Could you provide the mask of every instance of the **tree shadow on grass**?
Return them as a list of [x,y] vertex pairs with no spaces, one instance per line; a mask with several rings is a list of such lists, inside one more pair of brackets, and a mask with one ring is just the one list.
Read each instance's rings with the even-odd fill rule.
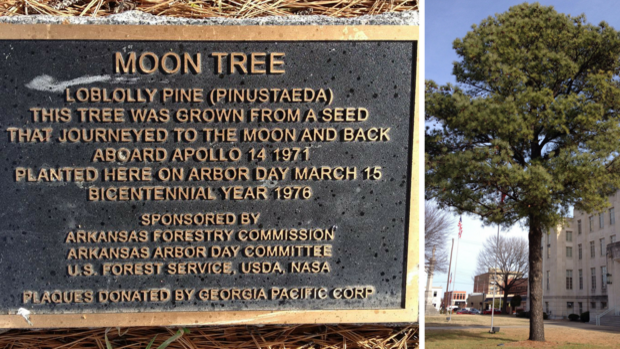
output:
[[457,341],[468,340],[480,342],[485,341],[498,341],[504,343],[517,342],[521,339],[509,338],[501,335],[502,333],[491,334],[487,332],[479,332],[456,330],[442,330],[438,331],[426,331],[426,342],[435,342],[439,343],[443,341]]

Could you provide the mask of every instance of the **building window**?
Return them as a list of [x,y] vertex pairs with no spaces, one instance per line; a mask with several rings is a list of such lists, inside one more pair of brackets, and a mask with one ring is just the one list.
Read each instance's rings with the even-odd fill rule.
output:
[[596,270],[595,268],[591,268],[591,282],[592,290],[595,290],[596,288]]
[[601,213],[599,215],[599,228],[604,228],[604,215],[605,214]]
[[591,309],[596,309],[596,302],[591,302]]
[[600,250],[601,256],[604,256],[605,254],[605,239],[603,238],[599,240],[600,242]]
[[582,269],[579,269],[579,289],[582,290],[583,288],[583,273]]
[[545,310],[547,311],[545,311],[548,315],[549,313],[549,303],[547,302],[545,302]]
[[550,245],[547,245],[547,250],[546,248],[547,254],[547,259],[551,258],[550,257]]
[[595,245],[594,241],[590,241],[590,252],[591,258],[594,258],[595,256]]
[[607,286],[607,270],[606,266],[602,266],[601,269],[601,273],[602,279],[601,277],[602,283],[602,289],[605,290]]
[[568,242],[572,242],[572,231],[566,231],[566,241]]
[[574,305],[574,302],[567,302],[567,308],[572,309]]
[[548,270],[546,273],[546,280],[547,290],[550,290],[550,273]]
[[582,244],[578,244],[578,257],[581,261],[582,257]]
[[572,247],[566,247],[566,257],[568,258],[572,258]]
[[593,231],[593,224],[594,218],[595,217],[591,216],[589,218],[589,231]]
[[568,290],[572,290],[573,288],[573,279],[572,270],[567,270],[566,273],[566,289]]
[[616,241],[616,235],[612,235],[611,237],[610,235],[610,243],[615,243]]
[[578,220],[578,233],[580,236],[582,232],[581,221],[582,220]]
[[583,304],[582,302],[578,302],[578,306],[579,312],[578,314],[582,314],[583,312]]
[[601,309],[603,309],[607,308],[607,302],[601,302]]
[[615,223],[615,219],[614,208],[610,208],[609,210],[610,224],[610,225],[614,225]]

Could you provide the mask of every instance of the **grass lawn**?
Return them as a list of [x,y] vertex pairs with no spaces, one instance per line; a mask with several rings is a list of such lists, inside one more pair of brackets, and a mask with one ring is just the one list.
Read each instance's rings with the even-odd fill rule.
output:
[[[490,327],[491,323],[491,315],[463,315],[453,314],[451,322],[446,321],[447,315],[435,316],[425,316],[425,324],[427,327],[440,326],[444,327],[447,326],[468,326],[481,325]],[[523,318],[517,318],[513,315],[496,315],[494,318],[494,326],[498,327],[505,326],[529,326],[529,319]]]
[[502,344],[506,347],[545,348],[560,348],[564,349],[591,348],[618,348],[619,342],[619,336],[617,332],[601,331],[594,329],[583,329],[559,327],[546,327],[545,332],[546,342],[528,342],[529,328],[513,328],[501,329],[499,333],[491,334],[485,329],[426,330],[425,348],[430,349],[458,348],[463,349],[496,348]]

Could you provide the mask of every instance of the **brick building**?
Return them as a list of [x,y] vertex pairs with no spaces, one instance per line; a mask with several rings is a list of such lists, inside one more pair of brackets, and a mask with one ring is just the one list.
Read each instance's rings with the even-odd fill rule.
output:
[[459,308],[467,307],[467,295],[466,291],[450,291],[444,293],[444,297],[442,303],[442,309],[447,309],[447,305],[450,304]]

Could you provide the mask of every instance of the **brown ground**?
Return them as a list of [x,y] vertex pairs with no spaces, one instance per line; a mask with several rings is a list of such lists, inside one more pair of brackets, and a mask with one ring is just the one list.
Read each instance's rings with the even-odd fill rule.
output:
[[[213,349],[300,348],[308,349],[371,348],[381,349],[402,348],[418,348],[418,326],[392,327],[373,325],[356,326],[348,325],[330,326],[318,325],[286,326],[266,325],[261,327],[255,326],[227,326],[193,327],[170,345],[168,349]],[[90,329],[43,330],[12,330],[0,335],[0,348],[25,349],[50,349],[54,348],[73,349],[99,349],[106,348],[106,335],[109,340],[110,348],[116,349],[131,348],[139,349],[146,348],[149,342],[156,337],[152,348],[156,348],[177,332],[177,328],[137,327],[139,328]]]
[[620,328],[598,327],[587,324],[563,322],[546,322],[545,332],[546,342],[536,342],[528,341],[529,328],[501,328],[499,333],[492,334],[488,333],[488,329],[461,329],[457,328],[446,330],[426,330],[426,349],[446,349],[450,348],[469,349],[494,348],[499,346],[529,348],[556,348],[560,349],[603,348],[620,348]]
[[[506,344],[505,346],[510,347],[541,348],[553,348],[571,345],[578,345],[612,347],[616,348],[620,347],[620,328],[617,333],[597,331],[593,326],[591,330],[568,328],[559,328],[555,327],[546,329],[545,334],[546,342],[536,342],[525,340]],[[517,335],[524,330],[516,329],[507,329],[505,330]],[[529,329],[525,329],[526,333],[529,332]]]
[[[453,314],[450,322],[446,321],[447,315],[435,316],[425,316],[425,326],[429,327],[462,326],[471,326],[478,325],[491,327],[491,315],[465,315]],[[517,318],[513,315],[494,315],[494,326],[516,326],[520,325],[525,326],[529,326],[529,319],[523,318]]]

